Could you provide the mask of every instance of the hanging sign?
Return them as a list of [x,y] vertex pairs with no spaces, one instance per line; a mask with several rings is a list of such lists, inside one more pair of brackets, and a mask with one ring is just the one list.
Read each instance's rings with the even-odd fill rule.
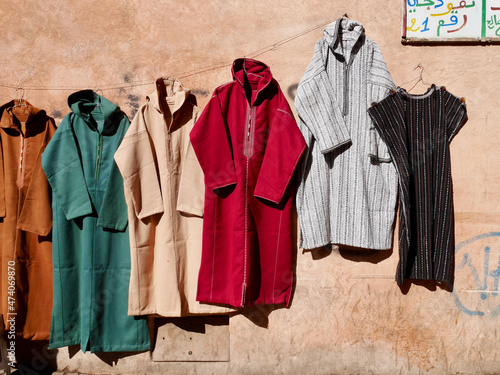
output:
[[452,41],[463,42],[479,42],[500,41],[500,0],[403,0],[402,7],[402,38],[404,42],[448,42]]

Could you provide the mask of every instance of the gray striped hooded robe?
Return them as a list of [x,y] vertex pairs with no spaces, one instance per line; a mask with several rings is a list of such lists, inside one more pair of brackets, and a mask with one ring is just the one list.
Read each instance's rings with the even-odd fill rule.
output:
[[365,36],[363,25],[356,21],[341,18],[328,26],[324,31],[324,37],[317,42],[312,60],[298,87],[295,102],[295,107],[299,117],[299,126],[308,146],[307,151],[302,163],[300,182],[297,193],[297,207],[301,232],[300,247],[310,249],[332,244],[338,244],[370,249],[387,249],[392,247],[392,238],[397,192],[397,174],[387,148],[376,131],[367,111],[372,102],[381,100],[395,87],[378,45]]

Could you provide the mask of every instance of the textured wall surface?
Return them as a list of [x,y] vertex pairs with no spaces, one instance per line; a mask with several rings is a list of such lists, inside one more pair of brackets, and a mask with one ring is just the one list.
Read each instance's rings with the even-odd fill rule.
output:
[[[400,1],[321,1],[278,0],[272,1],[117,0],[91,1],[34,0],[16,1],[0,0],[0,85],[25,87],[25,97],[35,106],[43,108],[59,122],[69,111],[65,100],[70,93],[82,88],[101,89],[102,94],[119,105],[132,118],[145,96],[154,90],[153,81],[160,76],[176,76],[197,95],[199,106],[203,108],[215,87],[231,80],[230,65],[236,57],[255,57],[267,63],[292,105],[295,90],[312,56],[315,42],[321,37],[324,26],[345,13],[363,24],[369,37],[379,44],[395,83],[409,89],[420,71],[414,69],[420,62],[424,67],[424,81],[446,86],[453,94],[466,97],[469,120],[451,145],[456,219],[456,281],[453,293],[428,283],[408,284],[400,289],[393,280],[398,259],[397,246],[391,251],[369,252],[341,250],[306,252],[298,250],[295,294],[290,308],[273,310],[267,307],[247,310],[230,318],[230,362],[153,362],[150,353],[84,354],[73,348],[48,351],[43,343],[18,342],[19,359],[36,369],[55,367],[60,371],[92,373],[231,374],[394,374],[491,374],[500,372],[500,299],[498,294],[500,274],[500,103],[498,97],[500,82],[500,45],[403,46],[400,42]],[[12,88],[0,86],[0,103],[7,102],[19,94]],[[426,88],[418,85],[412,92],[423,92]]]

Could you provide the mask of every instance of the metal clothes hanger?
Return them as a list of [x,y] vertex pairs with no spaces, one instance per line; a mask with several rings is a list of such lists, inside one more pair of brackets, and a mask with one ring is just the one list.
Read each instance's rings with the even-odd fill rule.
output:
[[101,96],[103,96],[103,92],[102,89],[101,89],[97,86],[96,88],[95,86],[94,92]]
[[22,87],[18,86],[15,90],[20,92],[19,98],[19,102],[18,104],[14,104],[11,108],[14,108],[23,106],[27,107],[26,100],[23,100],[24,96],[24,90]]
[[[170,76],[161,76],[163,77],[157,79],[155,83],[157,87],[161,89],[164,86],[165,96],[169,96],[174,95],[174,86],[175,82],[178,82],[176,78],[173,76],[168,75]],[[170,84],[171,85],[166,85],[165,83],[167,80]],[[169,89],[171,90],[169,92],[168,88]]]
[[170,81],[170,91],[171,95],[174,95],[174,88],[175,78],[174,78],[170,76],[168,78]]
[[[424,81],[423,76],[423,72],[424,68],[422,64],[420,63],[413,69],[415,70],[418,68],[420,68],[420,72],[419,76],[417,80],[411,88],[406,91],[409,92],[416,87],[419,82],[427,86],[430,86],[431,84]],[[401,85],[402,86],[415,80],[415,78],[411,80],[406,82]]]
[[[98,96],[103,97],[103,91],[104,90],[100,89],[97,85],[93,90]],[[101,98],[98,98],[96,105],[96,107],[100,107]]]

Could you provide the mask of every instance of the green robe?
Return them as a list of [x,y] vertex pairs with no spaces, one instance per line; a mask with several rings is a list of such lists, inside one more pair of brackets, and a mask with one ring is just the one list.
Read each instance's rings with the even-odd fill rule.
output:
[[127,316],[130,269],[130,251],[127,212],[123,188],[123,180],[115,163],[113,157],[129,126],[129,121],[116,105],[90,90],[76,92],[68,97],[68,103],[72,112],[64,118],[42,156],[42,165],[53,191],[53,307],[49,348],[80,344],[83,352],[138,351],[151,349],[147,319]]

